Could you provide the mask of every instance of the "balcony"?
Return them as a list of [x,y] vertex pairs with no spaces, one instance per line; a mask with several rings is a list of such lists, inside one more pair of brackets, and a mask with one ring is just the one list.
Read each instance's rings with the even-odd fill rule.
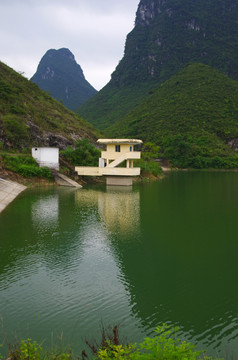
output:
[[128,168],[110,167],[106,167],[102,168],[96,167],[75,167],[75,171],[81,176],[136,176],[140,175],[140,168]]

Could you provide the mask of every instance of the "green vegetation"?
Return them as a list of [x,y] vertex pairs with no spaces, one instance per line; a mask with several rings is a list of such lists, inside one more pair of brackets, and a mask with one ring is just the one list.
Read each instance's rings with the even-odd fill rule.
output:
[[141,173],[142,177],[146,177],[152,175],[155,177],[158,177],[162,175],[162,171],[161,167],[158,162],[155,162],[155,159],[158,159],[159,155],[160,147],[150,142],[146,142],[148,143],[144,143],[142,148],[141,159],[136,161],[134,161],[134,165],[140,167],[141,169]]
[[[198,351],[195,346],[178,338],[176,334],[178,328],[171,329],[169,326],[163,325],[155,330],[156,335],[152,338],[146,337],[142,343],[138,344],[134,344],[122,345],[118,343],[118,338],[117,334],[107,341],[104,336],[103,344],[100,348],[96,349],[96,347],[91,345],[86,341],[93,353],[93,357],[90,359],[107,360],[116,359],[121,360],[125,359],[130,360],[195,360],[202,359],[211,360],[211,358],[206,356],[202,351]],[[40,345],[28,338],[26,341],[22,341],[19,345],[10,350],[8,356],[8,360],[70,360],[75,358],[70,350],[61,352],[44,350]],[[89,358],[84,349],[82,355],[82,359]],[[81,358],[77,357],[80,360]]]
[[143,157],[142,158],[138,163],[135,160],[135,166],[137,166],[141,168],[141,175],[142,177],[146,177],[149,175],[153,175],[154,177],[158,177],[162,175],[162,170],[159,164],[153,160],[144,160]]
[[49,180],[52,180],[53,178],[52,174],[49,168],[41,167],[39,167],[36,161],[31,156],[19,155],[12,155],[2,154],[2,161],[5,168],[23,176],[23,177],[28,178],[36,177],[41,178],[45,178]]
[[84,139],[77,141],[74,148],[72,147],[67,147],[66,150],[60,152],[60,155],[71,164],[77,166],[98,166],[98,160],[101,154],[100,150],[96,149],[93,145],[89,143],[87,139]]
[[57,146],[57,141],[61,145],[73,143],[78,137],[84,137],[90,139],[93,143],[98,136],[97,131],[89,124],[77,116],[51,97],[45,92],[39,89],[37,85],[31,82],[4,64],[0,62],[0,142],[5,149],[11,148],[21,150],[25,147],[38,146],[42,145],[51,146]]
[[228,145],[228,141],[238,138],[238,83],[216,70],[208,66],[200,64],[191,64],[178,74],[174,76],[156,89],[153,94],[149,97],[120,121],[110,128],[109,135],[135,137],[152,142],[160,146],[160,156],[168,159],[173,166],[203,168],[213,167],[218,168],[238,168],[238,154]]
[[[142,343],[138,344],[130,344],[125,346],[108,343],[108,346],[98,350],[98,359],[101,360],[120,359],[121,360],[125,359],[138,360],[148,360],[152,359],[159,360],[196,360],[202,357],[202,351],[198,351],[194,346],[187,342],[183,341],[176,337],[176,332],[179,328],[174,328],[172,332],[168,326],[164,325],[165,326],[159,327],[155,330],[156,335],[152,338],[146,337]],[[208,356],[204,358],[209,359]]]
[[181,70],[189,63],[203,63],[219,70],[238,81],[237,67],[238,63],[238,27],[237,23],[238,13],[237,1],[231,0],[202,0],[198,1],[188,0],[168,0],[164,2],[141,0],[138,8],[134,29],[128,34],[123,58],[112,75],[111,81],[97,94],[78,110],[79,114],[100,129],[106,129],[124,116],[143,100],[156,87],[172,77]]
[[138,86],[129,85],[122,88],[121,89],[113,86],[114,85],[110,82],[101,90],[93,97],[80,107],[76,112],[80,116],[88,121],[92,124],[99,129],[105,129],[107,128],[119,120],[133,108],[138,105],[145,97],[149,95],[149,91],[157,84],[150,85],[152,84],[143,83]]

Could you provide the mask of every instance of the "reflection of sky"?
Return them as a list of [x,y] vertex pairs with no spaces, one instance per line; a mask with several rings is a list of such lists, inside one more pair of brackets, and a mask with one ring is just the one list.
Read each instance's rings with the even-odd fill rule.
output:
[[59,212],[59,195],[56,193],[46,198],[41,198],[34,203],[32,205],[32,217],[33,223],[44,226],[51,226],[55,224],[57,224],[58,220]]

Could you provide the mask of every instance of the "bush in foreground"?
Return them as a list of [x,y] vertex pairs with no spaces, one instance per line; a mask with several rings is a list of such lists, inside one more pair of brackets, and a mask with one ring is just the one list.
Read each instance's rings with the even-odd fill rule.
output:
[[[155,330],[156,335],[153,337],[146,337],[143,342],[139,344],[134,344],[122,345],[117,343],[117,341],[112,341],[113,337],[108,337],[109,340],[105,340],[103,345],[98,349],[88,344],[93,353],[91,359],[100,360],[109,360],[113,359],[124,360],[188,360],[196,360],[201,359],[212,360],[211,358],[206,356],[203,351],[198,351],[193,345],[176,337],[177,328],[173,328],[173,332],[168,325],[163,325]],[[40,345],[28,339],[22,342],[9,351],[7,358],[9,360],[70,360],[74,358],[71,351],[60,352],[48,352],[42,349]],[[90,359],[89,358],[84,349],[81,357],[77,357],[78,360]]]

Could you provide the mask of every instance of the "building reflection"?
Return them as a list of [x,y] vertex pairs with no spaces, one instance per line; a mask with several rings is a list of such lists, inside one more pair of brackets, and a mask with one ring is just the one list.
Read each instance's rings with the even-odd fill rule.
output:
[[140,219],[140,195],[139,191],[133,191],[131,187],[118,187],[108,186],[105,192],[93,190],[85,191],[79,191],[75,192],[75,198],[78,204],[83,205],[97,206],[99,216],[101,220],[106,226],[108,231],[116,232],[122,234],[128,234],[135,231],[139,227]]

